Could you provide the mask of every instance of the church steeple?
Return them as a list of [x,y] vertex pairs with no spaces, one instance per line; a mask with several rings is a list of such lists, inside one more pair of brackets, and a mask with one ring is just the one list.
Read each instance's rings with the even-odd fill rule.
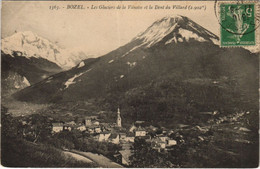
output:
[[122,127],[120,113],[120,109],[118,107],[117,118],[117,125],[118,127]]

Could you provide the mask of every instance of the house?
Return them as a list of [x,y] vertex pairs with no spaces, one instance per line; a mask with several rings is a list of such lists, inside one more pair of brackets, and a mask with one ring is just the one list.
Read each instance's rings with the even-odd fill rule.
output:
[[137,137],[142,136],[146,136],[146,130],[144,128],[140,127],[136,129],[135,132],[135,136]]
[[95,120],[91,123],[94,125],[98,125],[97,126],[100,124],[99,121]]
[[87,128],[88,133],[93,134],[95,132],[93,128]]
[[113,128],[112,129],[111,124],[107,123],[100,123],[100,127],[101,126],[103,130],[111,131]]
[[199,114],[208,115],[216,115],[220,113],[216,110],[215,111],[205,112],[199,112]]
[[136,125],[140,125],[146,122],[144,121],[136,121],[135,123]]
[[166,142],[166,141],[168,138],[169,137],[162,135],[158,135],[160,136],[157,136],[161,141]]
[[165,134],[167,133],[167,129],[165,127],[161,127],[162,133]]
[[121,163],[125,165],[129,166],[131,163],[130,159],[129,159],[132,154],[133,154],[131,150],[122,150],[118,152],[121,154]]
[[63,123],[52,123],[52,131],[53,133],[57,133],[63,131]]
[[83,131],[87,130],[86,129],[85,125],[79,125],[77,128],[77,130]]
[[165,148],[166,146],[166,141],[163,141],[159,138],[155,138],[154,141],[155,143],[159,144],[161,148]]
[[149,128],[151,131],[155,131],[159,129],[158,128],[151,125],[150,124]]
[[134,124],[130,127],[129,132],[134,132],[137,128]]
[[94,115],[88,117],[93,120],[97,120],[98,118],[98,116]]
[[95,133],[100,133],[101,131],[101,127],[98,127],[98,126],[94,128]]
[[130,142],[132,142],[133,143],[135,139],[135,134],[133,133],[128,133],[126,136],[125,141]]
[[177,141],[172,139],[168,139],[167,142],[167,146],[170,146],[177,145]]
[[154,138],[152,141],[152,148],[157,150],[159,152],[162,150],[160,149],[165,149],[166,147],[166,142],[163,142],[160,138],[156,137],[158,138]]
[[70,131],[75,127],[73,126],[77,126],[76,125],[75,121],[69,121],[71,122],[66,122],[64,125],[64,130]]
[[152,144],[151,146],[153,147],[151,148],[159,152],[161,151],[161,149],[157,144],[153,143]]
[[117,124],[118,123],[111,123],[109,124],[111,129],[118,127]]
[[111,134],[110,132],[102,132],[97,135],[97,140],[101,142],[104,141],[108,141],[109,138]]
[[126,138],[126,133],[119,133],[119,136],[120,140],[125,140]]
[[172,129],[168,131],[168,135],[170,135],[174,133],[174,129],[173,131]]
[[92,134],[95,133],[101,133],[102,132],[102,128],[100,126],[92,124],[91,126],[86,126],[86,130],[90,133]]
[[85,117],[85,124],[86,126],[90,126],[94,124],[94,123],[98,123],[97,125],[99,125],[99,123],[97,120],[98,118],[98,116],[89,116]]
[[199,114],[208,115],[212,115],[214,113],[212,112],[199,112]]
[[67,125],[72,125],[72,126],[76,125],[75,121],[71,121],[69,122],[64,123]]
[[85,125],[87,126],[91,126],[92,124],[91,118],[87,117],[86,119],[85,117]]
[[28,123],[26,121],[22,121],[22,125],[26,125]]
[[69,125],[64,125],[64,130],[71,131],[72,129],[73,128]]
[[142,125],[146,122],[144,121],[137,121],[133,124],[132,125],[129,129],[129,132],[133,132],[138,128],[142,126],[144,126]]
[[89,119],[92,120],[97,120],[98,118],[98,116],[94,115],[90,115],[92,116],[85,116],[85,120]]
[[115,144],[119,144],[119,135],[117,134],[113,134],[115,133],[111,134],[109,137],[109,140],[110,142]]

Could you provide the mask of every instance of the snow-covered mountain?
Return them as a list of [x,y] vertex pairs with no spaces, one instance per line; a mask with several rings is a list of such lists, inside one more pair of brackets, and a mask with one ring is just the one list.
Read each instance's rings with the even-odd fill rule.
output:
[[1,85],[2,91],[2,95],[7,95],[11,94],[15,92],[31,85],[30,83],[25,76],[21,76],[21,75],[15,72],[10,71],[7,75],[7,77],[3,78],[4,76],[3,74],[2,77]]
[[[133,39],[134,40],[138,40],[138,39],[143,41],[144,42],[137,47],[137,48],[142,46],[149,47],[153,46],[155,44],[163,39],[167,35],[171,36],[173,37],[164,43],[167,44],[172,42],[176,43],[185,41],[194,40],[202,42],[212,42],[216,45],[220,45],[219,38],[219,37],[202,27],[198,24],[186,17],[179,15],[175,15],[173,16],[168,16],[161,19],[155,22],[148,28],[143,32]],[[248,46],[242,47],[248,50],[252,53],[259,53],[260,51],[260,47],[258,44],[256,48],[256,46]]]
[[155,22],[148,28],[143,32],[138,35],[138,36],[133,39],[135,40],[139,39],[143,41],[142,45],[146,45],[146,47],[150,47],[162,40],[167,36],[172,36],[169,40],[165,42],[167,44],[172,42],[176,43],[181,42],[192,40],[197,40],[195,41],[203,42],[210,41],[216,44],[219,38],[215,35],[199,25],[188,18],[180,15],[175,15],[177,16],[171,16],[165,17]]
[[87,55],[83,52],[78,50],[72,49],[63,49],[61,48],[57,45],[44,38],[41,37],[34,33],[30,31],[27,31],[23,32],[18,32],[9,37],[7,37],[1,40],[2,44],[2,48],[1,50],[6,54],[13,56],[15,52],[18,56],[23,56],[27,58],[42,58],[54,63],[64,69],[68,69],[73,67],[79,63],[82,60],[87,58]]
[[[182,16],[164,17],[155,22],[143,32],[138,35],[128,43],[109,53],[98,58],[93,58],[82,61],[78,65],[67,71],[56,74],[36,84],[22,90],[14,95],[19,100],[41,103],[48,102],[76,101],[100,97],[108,100],[122,98],[126,94],[133,96],[144,93],[141,97],[145,96],[145,88],[151,90],[155,87],[160,92],[160,83],[168,83],[161,86],[167,88],[173,85],[172,89],[182,93],[182,86],[187,86],[194,91],[203,89],[207,90],[216,89],[220,94],[225,93],[225,89],[231,84],[236,83],[240,93],[254,89],[255,81],[257,79],[256,62],[257,57],[246,50],[241,48],[220,48],[217,44],[219,38],[212,33],[186,17]],[[194,96],[199,100],[208,98],[201,98]],[[212,91],[204,91],[209,94]],[[134,91],[141,91],[136,93]],[[114,96],[115,93],[119,95]],[[232,98],[231,96],[226,98]]]
[[122,56],[123,57],[130,54],[131,53],[135,50],[141,48],[150,48],[156,45],[161,44],[167,45],[172,44],[192,42],[196,41],[197,42],[210,43],[215,45],[219,45],[219,37],[214,34],[193,21],[191,20],[187,17],[179,15],[174,15],[172,16],[168,16],[158,20],[155,22],[149,27],[144,31],[140,33],[134,38],[132,40],[130,43],[136,44],[131,49]]

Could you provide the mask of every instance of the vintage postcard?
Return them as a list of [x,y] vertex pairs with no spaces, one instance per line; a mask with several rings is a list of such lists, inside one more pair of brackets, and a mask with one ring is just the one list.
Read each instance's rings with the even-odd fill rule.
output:
[[215,1],[1,1],[1,166],[6,167],[127,168],[257,168],[259,163],[259,58],[260,3],[256,1]]

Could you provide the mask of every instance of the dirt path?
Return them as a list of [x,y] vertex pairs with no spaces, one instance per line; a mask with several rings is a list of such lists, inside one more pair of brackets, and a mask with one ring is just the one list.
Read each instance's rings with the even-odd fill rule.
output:
[[116,163],[112,161],[106,157],[102,155],[95,154],[90,152],[83,152],[75,150],[72,151],[74,152],[88,158],[96,163],[100,166],[106,168],[125,168],[119,164]]
[[64,151],[63,152],[64,154],[72,157],[79,161],[85,162],[88,163],[93,163],[93,161],[86,157],[72,152]]

